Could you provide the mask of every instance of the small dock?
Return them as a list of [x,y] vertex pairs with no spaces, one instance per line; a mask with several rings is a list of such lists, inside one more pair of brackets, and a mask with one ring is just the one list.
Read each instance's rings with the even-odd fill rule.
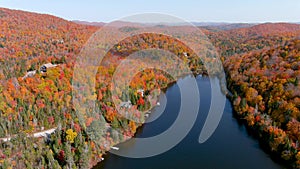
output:
[[117,147],[111,147],[111,149],[115,150],[119,150],[119,148]]

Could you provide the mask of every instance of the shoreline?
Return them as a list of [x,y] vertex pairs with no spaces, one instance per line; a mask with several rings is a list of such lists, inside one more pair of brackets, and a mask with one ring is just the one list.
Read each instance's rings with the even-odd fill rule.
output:
[[[168,83],[165,87],[158,89],[159,90],[159,94],[157,95],[157,99],[155,100],[154,97],[152,101],[156,101],[158,102],[158,98],[161,92],[161,91],[165,91],[164,92],[170,87],[176,83],[177,83],[177,81],[184,78],[188,76],[192,76],[196,78],[199,76],[208,78],[212,78],[207,75],[208,74],[202,73],[198,74],[194,73],[192,74],[188,74],[178,77],[178,79],[177,80],[173,80]],[[117,145],[125,142],[129,140],[134,137],[137,133],[137,131],[136,131],[133,136],[124,140],[114,144],[110,146],[110,149],[103,154],[102,153],[102,157],[108,154],[106,153],[109,152],[111,149],[111,147],[117,147]],[[103,161],[101,158],[97,161],[97,160],[91,162],[91,166],[90,169],[92,169],[98,165],[100,163],[105,160],[105,157]],[[151,112],[148,114],[151,115],[153,109],[157,106],[159,105],[155,104],[156,105],[152,107],[147,110],[147,112]],[[142,128],[141,127],[145,124],[145,122],[138,126],[137,125],[137,130]],[[229,93],[227,92],[223,93],[226,95]],[[220,77],[216,76],[214,76],[218,78]],[[220,88],[222,88],[221,86],[220,84]],[[151,96],[150,94],[148,97]],[[151,100],[148,101],[151,102]]]
[[[278,146],[285,147],[290,147],[286,148],[274,150],[272,149],[271,144],[275,141],[270,140],[270,138],[277,138],[289,139],[285,131],[277,127],[272,125],[272,118],[264,112],[259,112],[255,113],[246,111],[246,113],[238,110],[242,108],[241,104],[236,104],[237,98],[242,98],[237,91],[229,88],[233,87],[228,85],[227,88],[229,91],[237,94],[237,97],[231,93],[229,93],[225,96],[229,99],[233,109],[233,115],[236,120],[240,122],[245,126],[247,130],[260,144],[260,148],[268,154],[273,160],[277,160],[278,162],[283,164],[289,168],[298,168],[296,159],[292,157],[289,159],[284,159],[281,154],[286,151],[291,151],[291,156],[296,155],[300,152],[293,146],[293,143],[284,141],[285,142],[280,142]],[[231,80],[229,75],[227,80]],[[248,106],[254,110],[256,109],[250,106]],[[275,131],[278,131],[278,134],[276,135]],[[235,83],[233,82],[231,85]]]
[[[279,161],[277,162],[281,163],[289,168],[293,165],[289,163],[280,157],[278,153],[276,152],[271,151],[269,147],[268,148],[269,142],[263,139],[263,134],[259,131],[257,126],[253,126],[249,125],[247,120],[239,114],[239,113],[236,109],[234,103],[235,99],[234,96],[229,88],[230,86],[227,85],[228,83],[226,85],[227,92],[223,92],[228,99],[229,99],[233,109],[232,113],[237,122],[241,123],[246,126],[247,132],[248,132],[258,141],[260,146],[259,148],[263,150],[266,153],[274,160]],[[178,81],[174,80],[170,82],[169,82],[167,86],[159,90],[164,91]],[[119,144],[127,141],[136,135],[137,130],[133,136],[111,146],[116,146]],[[93,168],[95,167],[100,163],[102,162],[101,158],[100,160],[94,162],[92,166],[89,168]],[[195,78],[201,75],[204,77],[211,78],[211,77],[203,75],[204,74],[194,74]],[[152,110],[156,105],[154,106],[147,111],[151,113],[152,113]],[[109,151],[108,149],[102,156],[106,156]],[[145,124],[143,123],[136,128],[139,129]],[[178,80],[185,77],[187,76],[183,76],[179,78],[178,79]],[[222,89],[222,87],[220,84],[220,88]]]
[[[178,77],[178,79],[177,80],[173,80],[169,82],[166,86],[167,87],[164,87],[159,89],[158,88],[159,92],[157,96],[157,99],[156,100],[152,97],[153,100],[149,100],[149,102],[154,101],[158,102],[158,98],[161,92],[162,91],[166,91],[169,87],[173,85],[179,80],[187,76],[193,75],[194,76],[196,75],[194,74],[187,74],[189,75],[185,75]],[[121,141],[118,143],[111,145],[109,150],[105,152],[102,156],[104,156],[112,149],[110,148],[118,145],[118,144],[123,143],[134,137],[136,135],[137,131],[136,131],[133,136],[122,141]],[[100,163],[105,160],[105,157],[103,161],[101,158],[97,161],[98,160],[93,160],[91,161],[91,165],[90,169],[92,169],[98,165]],[[147,112],[151,112],[148,114],[151,115],[153,109],[157,106],[159,105],[155,104],[156,105],[148,109]],[[137,126],[137,130],[141,128],[145,123],[145,122],[141,124],[142,125]],[[196,76],[196,77],[200,75],[201,74],[197,75]],[[151,98],[151,95],[147,96],[149,97],[150,96]]]

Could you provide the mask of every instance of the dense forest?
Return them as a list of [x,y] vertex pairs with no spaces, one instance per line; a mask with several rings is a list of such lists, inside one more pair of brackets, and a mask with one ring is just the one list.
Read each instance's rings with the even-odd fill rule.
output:
[[297,166],[300,162],[299,160],[300,154],[298,153],[299,145],[299,126],[300,114],[299,110],[300,106],[299,94],[300,62],[300,40],[295,40],[287,42],[282,46],[241,55],[231,56],[224,64],[227,71],[227,81],[229,89],[233,92],[233,103],[238,115],[246,120],[248,125],[256,129],[260,136],[269,146],[271,150],[277,153],[284,159],[291,162],[297,160]]
[[[96,84],[94,94],[85,101],[95,101],[97,114],[82,109],[85,121],[81,121],[72,102],[73,96],[73,88],[72,84],[74,67],[76,58],[90,37],[99,29],[99,25],[70,22],[53,16],[0,8],[0,150],[0,168],[90,168],[101,160],[102,156],[114,145],[130,138],[135,134],[137,128],[145,122],[145,113],[155,105],[160,91],[154,89],[163,89],[171,82],[176,80],[165,72],[153,69],[145,69],[134,76],[128,86],[120,86],[112,92],[111,82],[117,66],[131,54],[141,50],[155,48],[171,52],[187,64],[192,73],[199,74],[208,74],[203,62],[209,62],[212,72],[217,74],[220,70],[213,66],[216,61],[215,56],[210,54],[199,59],[193,51],[180,41],[168,36],[149,33],[133,36],[123,40],[110,49],[101,65],[97,68]],[[200,27],[219,52],[225,69],[228,88],[232,94],[231,98],[238,117],[246,121],[246,124],[258,134],[260,140],[269,146],[270,151],[289,163],[294,168],[300,168],[300,154],[299,150],[300,128],[300,43],[299,39],[300,25],[296,24],[279,23],[277,24],[263,24],[240,28],[213,29]],[[174,70],[172,63],[165,58],[147,58],[141,52],[139,57],[128,61],[124,68],[129,70],[133,67],[142,68],[147,66],[139,63],[150,62],[155,65],[164,63],[163,67],[176,75],[181,76],[180,72],[182,68],[178,62],[178,69]],[[43,131],[55,128],[55,132],[44,137],[34,137],[35,133]],[[128,76],[124,74],[118,78],[120,82],[125,82]],[[135,28],[124,27],[122,31]],[[119,103],[124,106],[114,105]]]

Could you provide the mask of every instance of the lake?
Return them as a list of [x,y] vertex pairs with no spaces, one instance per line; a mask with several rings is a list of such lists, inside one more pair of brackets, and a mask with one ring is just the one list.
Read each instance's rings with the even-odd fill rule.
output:
[[[259,168],[266,169],[283,169],[285,167],[270,157],[261,147],[258,141],[250,135],[244,125],[239,122],[234,116],[232,106],[227,98],[223,115],[218,127],[212,136],[205,142],[201,144],[198,141],[200,133],[206,119],[210,107],[211,95],[210,93],[211,89],[210,81],[208,77],[197,76],[196,79],[199,89],[200,97],[200,104],[199,113],[195,124],[189,133],[180,143],[170,150],[162,154],[153,157],[145,158],[131,158],[121,157],[108,152],[104,157],[106,159],[93,168],[98,169],[255,169]],[[152,121],[139,128],[135,137],[140,138],[145,138],[157,135],[168,129],[176,119],[179,111],[181,98],[178,84],[174,83],[161,94],[160,100],[161,106],[154,108],[148,120]],[[133,151],[138,151],[139,144],[130,140],[118,145],[119,149],[124,149],[129,153]],[[190,77],[186,77],[179,80],[183,84],[188,83]],[[166,105],[165,111],[161,111]]]

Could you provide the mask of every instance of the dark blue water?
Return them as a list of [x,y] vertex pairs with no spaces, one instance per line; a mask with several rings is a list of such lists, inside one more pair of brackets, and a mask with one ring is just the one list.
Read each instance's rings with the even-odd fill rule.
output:
[[[121,157],[110,153],[104,156],[105,160],[97,165],[95,169],[281,169],[285,167],[272,160],[270,156],[262,150],[257,140],[248,134],[246,128],[233,117],[232,107],[228,99],[226,104],[220,124],[212,136],[205,143],[201,144],[198,141],[200,133],[207,116],[210,106],[211,96],[210,79],[198,76],[196,80],[199,88],[200,96],[200,107],[198,116],[195,124],[187,136],[176,146],[170,150],[162,154],[153,157],[138,159]],[[150,118],[160,116],[156,120],[146,124],[138,130],[136,137],[145,138],[157,135],[169,128],[175,120],[178,114],[180,106],[180,91],[178,85],[174,84],[167,89],[165,93],[161,96],[160,101],[162,106],[155,108]],[[126,151],[140,151],[135,147],[139,147],[136,142],[128,141],[117,146],[121,149],[126,149]],[[187,77],[180,80],[183,84],[187,81]],[[161,113],[164,103],[166,106],[165,112]]]

